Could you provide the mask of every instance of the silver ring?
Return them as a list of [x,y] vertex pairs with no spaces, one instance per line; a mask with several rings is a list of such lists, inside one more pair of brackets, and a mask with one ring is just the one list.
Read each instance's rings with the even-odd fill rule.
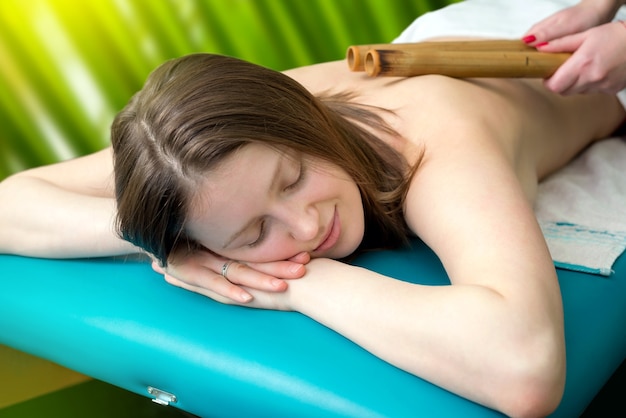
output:
[[221,269],[221,274],[224,278],[228,280],[227,275],[228,270],[230,266],[235,260],[228,260],[228,261],[224,263]]

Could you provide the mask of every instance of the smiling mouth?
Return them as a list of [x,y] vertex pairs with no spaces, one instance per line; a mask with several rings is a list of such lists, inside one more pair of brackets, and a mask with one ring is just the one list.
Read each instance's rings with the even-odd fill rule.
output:
[[333,219],[331,224],[327,235],[318,247],[313,251],[316,252],[323,251],[328,249],[332,247],[337,243],[341,230],[340,220],[336,208],[335,209]]

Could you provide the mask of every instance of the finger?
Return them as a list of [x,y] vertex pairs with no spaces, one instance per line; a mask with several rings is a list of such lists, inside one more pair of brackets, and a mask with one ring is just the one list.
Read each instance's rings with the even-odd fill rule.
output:
[[286,262],[264,263],[255,263],[245,264],[238,262],[234,262],[229,265],[226,277],[231,283],[252,288],[254,289],[272,292],[283,292],[288,288],[287,283],[273,273],[278,270],[275,265],[271,273],[264,273],[263,269],[271,268],[271,265],[284,263],[295,264],[295,263]]
[[537,50],[544,52],[573,52],[577,50],[583,43],[585,38],[584,33],[577,34],[561,37],[553,40],[547,43],[537,45]]
[[230,305],[236,305],[250,307],[270,309],[283,308],[271,302],[270,294],[256,291],[256,293],[253,288],[248,290],[252,293],[255,292],[255,296],[248,302],[243,303],[223,296],[202,287],[195,286],[183,281],[180,281],[175,278],[171,277],[168,281],[171,285],[205,296],[219,303]]
[[310,254],[307,252],[302,252],[288,259],[287,261],[289,261],[301,264],[306,264],[310,262],[311,258]]
[[[306,270],[304,263],[291,261],[292,260],[286,260],[282,261],[278,261],[269,263],[246,263],[249,267],[257,271],[279,279],[295,279],[300,278],[305,274]],[[303,260],[310,261],[310,257],[302,255],[297,255]]]
[[570,95],[575,93],[574,90],[578,81],[578,73],[574,71],[567,71],[567,67],[563,72],[557,71],[553,76],[548,79],[544,81],[544,86],[549,90],[559,94],[566,95]]
[[253,299],[252,295],[240,287],[233,284],[222,277],[212,273],[200,279],[196,278],[193,282],[181,280],[169,274],[164,275],[165,280],[170,284],[193,292],[198,293],[220,302],[230,304],[234,303],[244,304],[248,303]]
[[560,16],[552,16],[532,26],[522,38],[524,41],[530,45],[535,45],[539,43],[551,41],[574,32],[574,30],[562,24],[562,20]]
[[593,12],[595,8],[587,3],[583,2],[574,6],[566,8],[556,13],[533,25],[527,32],[525,36],[533,35],[534,41],[528,43],[531,45],[536,45],[543,42],[550,42],[556,39],[568,35],[582,32],[606,22],[607,17]]
[[544,82],[545,87],[554,92],[566,95],[575,94],[577,88],[581,87],[583,81],[581,77],[589,63],[589,60],[586,56],[585,52],[582,50],[577,51],[558,68],[555,73]]

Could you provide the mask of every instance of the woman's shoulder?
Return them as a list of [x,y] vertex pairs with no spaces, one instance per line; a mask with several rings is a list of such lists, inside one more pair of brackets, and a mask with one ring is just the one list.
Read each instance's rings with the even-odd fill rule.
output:
[[331,92],[350,92],[359,94],[371,90],[377,90],[388,86],[400,79],[395,77],[370,77],[364,72],[355,72],[350,70],[345,60],[340,60],[310,65],[289,70],[282,72],[286,75],[292,78],[301,84],[314,95]]

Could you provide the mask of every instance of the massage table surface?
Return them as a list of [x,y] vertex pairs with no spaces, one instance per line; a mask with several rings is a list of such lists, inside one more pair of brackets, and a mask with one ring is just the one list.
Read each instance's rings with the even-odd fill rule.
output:
[[[276,417],[390,417],[443,416],[488,417],[500,414],[457,396],[384,362],[335,332],[298,313],[257,310],[220,304],[204,297],[169,285],[151,269],[147,260],[132,257],[74,260],[52,260],[0,255],[1,274],[0,311],[0,343],[52,361],[85,374],[200,416],[223,417],[259,416]],[[564,398],[554,416],[571,417],[581,413],[626,356],[626,259],[620,257],[615,267],[616,273],[608,278],[558,269],[564,300],[568,371]],[[444,270],[434,254],[416,239],[410,249],[365,254],[356,260],[356,264],[405,280],[434,285],[448,285]]]

